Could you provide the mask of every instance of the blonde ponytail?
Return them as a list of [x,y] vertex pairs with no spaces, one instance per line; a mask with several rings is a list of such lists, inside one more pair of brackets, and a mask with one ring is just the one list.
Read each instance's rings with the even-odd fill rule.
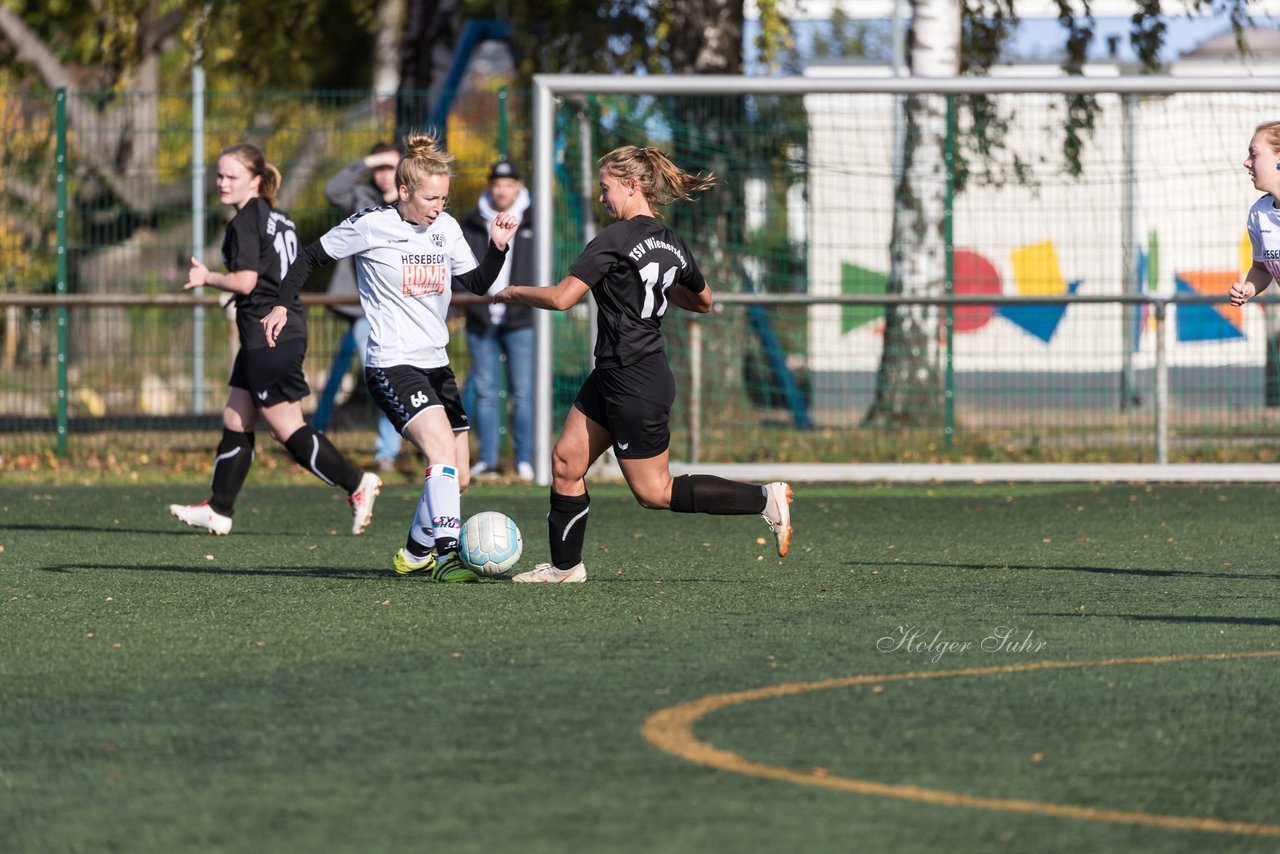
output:
[[693,202],[694,194],[702,192],[714,185],[716,180],[712,173],[694,175],[681,170],[662,152],[655,148],[629,146],[618,148],[601,157],[598,163],[599,168],[622,180],[635,180],[639,189],[655,212],[677,200]]

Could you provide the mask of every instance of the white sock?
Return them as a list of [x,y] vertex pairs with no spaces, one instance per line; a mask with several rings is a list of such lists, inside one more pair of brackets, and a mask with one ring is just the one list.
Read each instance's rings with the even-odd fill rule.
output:
[[431,517],[427,485],[424,480],[423,492],[416,507],[415,514],[409,533],[405,549],[408,557],[412,557],[415,562],[420,561],[424,555],[428,554],[435,545],[435,539],[431,522]]
[[455,547],[459,537],[461,524],[460,515],[460,490],[457,475],[457,469],[451,466],[435,465],[427,468],[425,494],[429,509],[429,524],[434,541],[447,546],[443,541],[451,541]]

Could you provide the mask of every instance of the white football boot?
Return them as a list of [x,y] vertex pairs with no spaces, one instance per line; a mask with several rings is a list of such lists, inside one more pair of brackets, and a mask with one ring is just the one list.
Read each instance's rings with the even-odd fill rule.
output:
[[785,557],[789,550],[792,537],[792,530],[789,505],[793,502],[793,491],[786,482],[772,482],[763,487],[767,499],[765,508],[761,515],[768,525],[775,537],[778,557]]
[[516,583],[578,583],[585,582],[587,576],[585,565],[581,562],[567,570],[562,570],[549,563],[538,564],[534,570],[516,575],[510,580]]
[[216,535],[227,535],[232,527],[232,518],[221,514],[212,509],[206,501],[193,505],[184,505],[176,504],[170,505],[169,510],[171,514],[189,526],[204,528]]
[[363,474],[358,487],[348,498],[348,502],[352,509],[353,516],[352,535],[361,535],[371,522],[374,502],[380,491],[382,483],[381,479],[375,474],[367,472]]

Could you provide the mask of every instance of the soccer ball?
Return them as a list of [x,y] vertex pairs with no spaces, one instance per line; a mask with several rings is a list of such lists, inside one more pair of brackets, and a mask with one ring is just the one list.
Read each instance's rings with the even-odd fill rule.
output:
[[460,535],[460,556],[464,564],[480,575],[489,576],[497,575],[512,567],[520,558],[522,551],[522,536],[515,522],[504,514],[494,511],[485,511],[469,517],[462,527]]

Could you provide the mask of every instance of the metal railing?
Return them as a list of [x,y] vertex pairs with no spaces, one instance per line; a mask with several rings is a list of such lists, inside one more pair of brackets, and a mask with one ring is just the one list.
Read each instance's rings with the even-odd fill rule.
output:
[[[1053,306],[1086,305],[1149,306],[1154,323],[1155,358],[1154,362],[1155,390],[1152,412],[1156,463],[1163,465],[1169,463],[1170,394],[1167,324],[1170,306],[1228,304],[1226,296],[1181,294],[1174,296],[1139,295],[1003,296],[943,296],[928,298],[885,295],[879,296],[857,295],[817,296],[802,294],[763,294],[723,293],[716,296],[718,306],[807,306],[830,305],[883,307],[930,306],[944,309],[942,321],[946,331],[948,358],[953,336],[951,332],[955,308],[967,306],[1007,306],[1030,305]],[[688,461],[693,464],[701,461],[704,375],[703,358],[705,347],[699,315],[688,315],[691,397],[688,406]],[[944,435],[949,437],[955,433],[954,408],[946,405]],[[947,399],[954,398],[953,374],[947,372],[947,384],[942,392]]]
[[[1152,325],[1149,352],[1152,393],[1149,406],[1126,414],[1123,429],[1151,438],[1147,450],[1158,464],[1168,464],[1174,397],[1171,393],[1170,308],[1223,304],[1224,297],[1180,294],[1176,296],[1075,296],[1041,297],[961,296],[929,298],[855,295],[828,296],[719,293],[713,314],[668,316],[669,357],[681,378],[683,417],[673,423],[674,447],[684,446],[690,463],[731,458],[735,421],[760,420],[770,404],[744,402],[717,377],[738,371],[738,365],[722,366],[724,337],[748,341],[735,353],[750,352],[755,343],[741,314],[757,306],[780,315],[789,311],[804,324],[811,311],[836,307],[932,307],[939,310],[939,328],[944,332],[944,357],[950,359],[957,336],[951,331],[956,310],[970,307],[1062,306],[1078,311],[1085,306],[1128,306],[1148,308]],[[42,358],[58,366],[54,388],[30,382],[29,394],[54,396],[54,422],[57,454],[65,454],[71,418],[68,405],[73,390],[67,369],[75,361],[82,394],[86,371],[95,369],[115,383],[141,382],[143,372],[171,377],[189,376],[189,350],[194,340],[182,321],[162,320],[171,313],[222,306],[226,297],[175,295],[143,296],[102,294],[62,296],[0,295],[0,312],[17,309],[52,317],[83,311],[162,312],[124,338],[126,345],[115,353],[76,353],[76,323],[55,339],[55,351]],[[1059,391],[1045,407],[1042,394],[1029,402],[1014,395],[988,395],[970,406],[989,415],[1007,407],[1006,421],[1018,417],[1017,429],[1037,431],[1062,426],[1054,421],[1079,406],[1068,391]],[[848,435],[859,431],[860,408],[855,404],[841,404],[839,415],[806,423],[787,415],[792,400],[774,404],[773,430],[782,422],[797,435],[813,436],[825,429]],[[342,323],[328,312],[310,314],[312,348],[307,357],[316,377],[345,367],[331,364],[338,336],[331,327]],[[554,386],[568,371],[565,365],[585,362],[583,337],[558,335],[546,345],[555,353],[547,383]],[[115,411],[97,416],[80,412],[78,419],[98,417],[102,430],[133,430],[127,411],[131,398],[122,395]],[[214,375],[229,363],[235,342],[217,334],[209,335]],[[975,428],[975,424],[957,425],[956,406],[945,406],[945,420],[936,435],[943,441]],[[354,303],[354,298],[307,294],[302,300],[308,308]],[[974,394],[971,389],[957,392],[956,374],[949,372],[942,394],[948,401]],[[812,339],[801,361],[812,362],[826,342]],[[707,453],[707,433],[725,437],[712,454]],[[187,416],[209,410],[193,394]],[[1212,404],[1228,420],[1236,416],[1231,403]],[[536,437],[538,453],[550,453],[550,436]],[[581,376],[574,375],[561,381],[571,396]],[[458,294],[455,303],[481,302],[482,298]],[[0,425],[5,423],[4,391],[0,388]],[[1083,422],[1077,432],[1086,439],[1092,427]],[[465,381],[465,358],[454,365]],[[225,324],[220,312],[214,312],[210,323]],[[220,384],[209,382],[214,394],[223,394]],[[1112,457],[1119,462],[1128,461],[1122,451]],[[1112,335],[1113,328],[1099,330],[1100,337]]]

